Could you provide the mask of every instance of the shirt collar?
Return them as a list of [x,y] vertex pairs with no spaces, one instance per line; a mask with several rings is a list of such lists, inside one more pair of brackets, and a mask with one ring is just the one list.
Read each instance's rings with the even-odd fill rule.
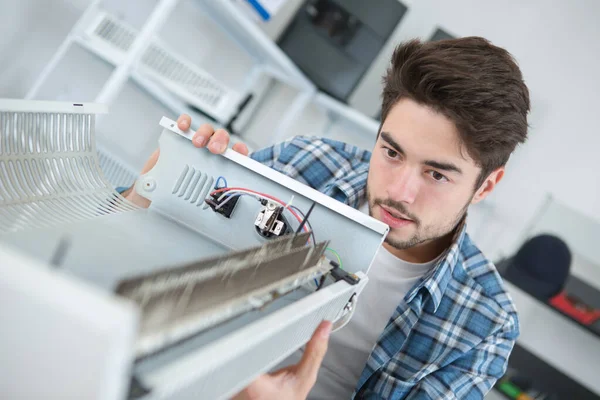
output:
[[409,303],[413,300],[418,292],[423,288],[428,291],[432,299],[434,307],[434,312],[438,309],[447,286],[452,278],[455,265],[458,264],[461,252],[461,248],[466,236],[466,215],[457,227],[450,246],[445,252],[436,265],[430,272],[423,276],[419,283],[410,290],[405,297],[405,301]]

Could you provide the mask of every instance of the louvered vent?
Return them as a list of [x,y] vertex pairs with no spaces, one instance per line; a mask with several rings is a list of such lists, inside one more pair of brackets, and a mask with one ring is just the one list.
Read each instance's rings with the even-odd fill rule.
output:
[[215,181],[213,177],[188,165],[185,165],[181,173],[172,190],[172,194],[198,206],[205,205],[204,209],[208,207],[204,202]]

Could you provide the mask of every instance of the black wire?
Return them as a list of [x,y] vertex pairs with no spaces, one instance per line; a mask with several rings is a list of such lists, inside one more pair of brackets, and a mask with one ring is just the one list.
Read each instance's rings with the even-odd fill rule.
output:
[[305,224],[306,223],[316,204],[314,201],[308,211],[303,220],[297,229],[296,234],[300,233]]
[[[313,243],[313,245],[316,245],[316,240],[313,228],[308,220],[308,217],[297,207],[292,205],[288,207],[291,208],[298,212],[305,222],[308,227],[309,228]],[[297,233],[301,230],[302,226],[300,226],[300,230],[299,228],[296,233]]]
[[316,289],[316,291],[320,290],[323,286],[325,282],[326,278],[326,275],[322,275],[319,283]]

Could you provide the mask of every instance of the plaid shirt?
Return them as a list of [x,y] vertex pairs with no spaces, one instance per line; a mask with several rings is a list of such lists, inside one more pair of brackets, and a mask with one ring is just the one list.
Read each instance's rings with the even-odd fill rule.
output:
[[[457,229],[453,243],[437,265],[410,290],[396,309],[372,351],[355,389],[353,399],[481,399],[505,372],[508,358],[519,332],[517,312],[494,266],[471,241],[464,224]],[[357,209],[365,198],[367,176],[371,153],[334,140],[312,137],[297,137],[285,142],[253,153],[252,158],[270,167]]]

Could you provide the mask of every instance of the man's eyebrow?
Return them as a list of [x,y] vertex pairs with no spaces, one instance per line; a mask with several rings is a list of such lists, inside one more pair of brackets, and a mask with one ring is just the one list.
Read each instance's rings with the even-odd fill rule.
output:
[[401,146],[393,139],[390,133],[381,131],[381,138],[397,152],[403,155],[405,155],[405,153]]
[[457,166],[451,163],[440,162],[431,160],[428,160],[423,162],[423,164],[431,167],[437,169],[447,171],[455,172],[459,174],[462,174],[462,170]]
[[[457,166],[453,163],[436,161],[432,160],[426,160],[422,164],[441,170],[454,172],[462,174],[462,170]],[[381,136],[382,140],[386,142],[390,146],[397,152],[402,155],[407,155],[402,148],[392,137],[390,133],[381,131]]]

